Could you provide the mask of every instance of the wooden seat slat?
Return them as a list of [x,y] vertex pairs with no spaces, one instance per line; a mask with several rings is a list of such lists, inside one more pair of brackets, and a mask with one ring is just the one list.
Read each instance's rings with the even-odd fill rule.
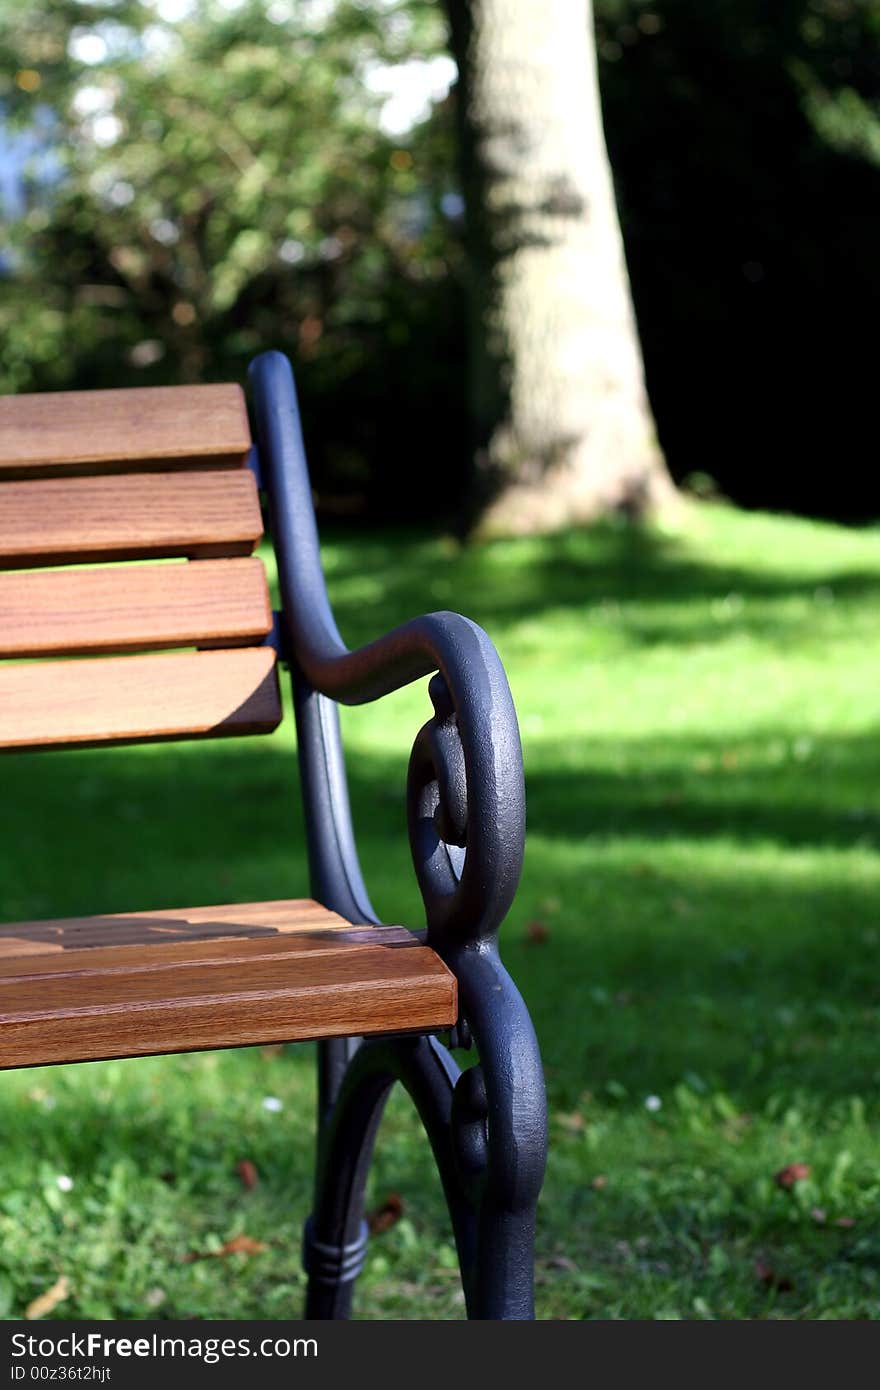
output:
[[[271,936],[292,931],[323,930],[351,930],[351,925],[344,918],[309,899],[284,899],[249,903],[227,904],[55,919],[0,924],[0,956],[40,954],[82,949],[85,945],[136,945],[160,938],[165,944],[201,941],[219,936],[228,939],[254,935]],[[112,938],[106,934],[112,927]]]
[[0,397],[0,476],[17,477],[84,472],[130,471],[139,467],[187,467],[243,464],[252,445],[243,394],[237,384],[200,385],[31,394]]
[[227,650],[0,664],[0,749],[15,750],[59,747],[76,744],[111,744],[271,732],[282,718],[274,649],[269,646]]
[[[452,1026],[457,1015],[455,979],[435,953],[402,928],[355,927],[308,900],[57,921],[8,924],[0,927],[0,939],[14,951],[0,958],[0,1064],[2,1068],[359,1034],[425,1030]],[[216,934],[187,936],[211,926]]]
[[0,482],[0,570],[101,561],[166,557],[211,558],[250,555],[263,532],[256,482],[249,468],[187,472],[126,474],[107,477],[76,477]]
[[0,574],[0,658],[52,655],[85,655],[102,652],[142,651],[185,646],[206,647],[256,645],[271,631],[272,617],[265,571],[260,560],[251,557],[226,560],[102,567],[89,570],[8,571]]

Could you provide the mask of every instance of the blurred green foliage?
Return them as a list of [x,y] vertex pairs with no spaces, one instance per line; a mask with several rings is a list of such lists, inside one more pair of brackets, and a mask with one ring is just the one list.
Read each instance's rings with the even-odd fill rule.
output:
[[[372,72],[386,65],[433,59],[446,50],[442,0],[28,0],[0,0],[0,156],[17,131],[37,131],[55,162],[30,161],[24,215],[7,215],[0,257],[0,392],[241,377],[252,354],[272,345],[292,354],[301,388],[313,471],[321,503],[393,516],[424,508],[425,480],[443,475],[442,505],[454,512],[467,472],[465,276],[454,129],[454,94],[400,137],[384,134]],[[880,0],[594,0],[604,113],[652,402],[672,472],[709,474],[736,500],[852,518],[880,512],[864,442],[873,436],[873,360],[863,349],[880,292]]]
[[[0,304],[0,391],[93,387],[242,377],[252,355],[273,345],[292,353],[311,416],[315,475],[355,502],[368,498],[387,510],[402,480],[393,471],[400,449],[382,436],[413,434],[436,388],[439,363],[445,387],[455,378],[455,312],[460,257],[457,234],[440,205],[451,190],[451,121],[445,112],[397,140],[380,128],[381,95],[370,90],[369,74],[383,65],[433,57],[443,46],[442,17],[431,3],[365,5],[343,0],[328,4],[202,1],[177,7],[141,0],[39,0],[25,7],[3,0],[0,6],[0,101],[8,130],[42,121],[43,138],[58,154],[53,181],[28,180],[26,209],[8,226],[7,275]],[[366,465],[379,455],[388,461],[380,477]],[[412,473],[409,455],[399,471]]]

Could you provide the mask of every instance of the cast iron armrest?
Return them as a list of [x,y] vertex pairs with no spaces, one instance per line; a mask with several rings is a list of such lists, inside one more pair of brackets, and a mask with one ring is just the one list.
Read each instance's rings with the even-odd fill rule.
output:
[[407,813],[412,856],[425,905],[429,942],[456,975],[461,1015],[452,1042],[477,1046],[479,1061],[463,1071],[435,1036],[334,1039],[319,1046],[319,1162],[314,1209],[305,1231],[305,1260],[309,1275],[307,1317],[345,1317],[365,1249],[364,1182],[382,1105],[395,1080],[407,1088],[428,1133],[452,1217],[469,1317],[531,1318],[534,1217],[546,1156],[546,1103],[538,1044],[525,1004],[498,956],[497,929],[513,899],[521,871],[524,840],[524,783],[519,732],[507,680],[492,642],[476,624],[452,612],[429,613],[352,652],[339,635],[326,593],[292,371],[285,356],[272,351],[257,358],[251,368],[255,431],[279,573],[282,602],[280,649],[292,672],[313,896],[353,922],[378,922],[361,875],[350,815],[337,705],[370,702],[428,674],[434,713],[415,738],[407,778]]
[[[425,904],[430,940],[438,947],[491,938],[511,904],[522,868],[525,814],[522,756],[516,717],[507,679],[495,648],[484,631],[468,619],[451,612],[432,613],[413,620],[355,651],[348,651],[338,631],[326,592],[293,376],[288,360],[280,352],[265,352],[251,366],[256,433],[269,504],[282,599],[283,646],[301,688],[349,706],[372,701],[433,672],[429,689],[435,713],[415,739],[408,775],[408,823],[414,863]],[[333,758],[333,730],[327,728],[324,755]],[[354,897],[362,886],[354,857]]]

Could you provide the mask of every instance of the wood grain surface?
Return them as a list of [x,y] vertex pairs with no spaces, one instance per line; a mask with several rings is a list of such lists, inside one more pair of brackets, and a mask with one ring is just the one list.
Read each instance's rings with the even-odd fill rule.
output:
[[69,744],[101,744],[272,732],[282,718],[275,655],[270,646],[201,652],[0,664],[0,748],[8,750],[60,747]]
[[271,630],[272,618],[266,575],[261,561],[253,557],[228,560],[110,566],[87,570],[8,571],[0,574],[0,658],[139,651],[188,646],[215,647],[259,644]]
[[43,565],[157,557],[215,558],[251,554],[263,531],[255,479],[248,469],[172,472],[0,482],[0,569],[37,567]]
[[240,904],[226,904],[58,919],[48,919],[0,924],[0,957],[50,954],[96,946],[133,945],[155,942],[168,944],[198,942],[220,938],[271,936],[293,932],[322,931],[352,931],[351,925],[344,918],[309,899],[286,899]]
[[[74,920],[0,926],[0,940],[13,948],[0,959],[0,1068],[324,1037],[444,1028],[454,1023],[457,1013],[455,980],[436,954],[402,928],[354,927],[307,900]],[[186,937],[185,930],[210,928],[215,935]],[[72,945],[84,934],[91,946]]]
[[0,397],[0,475],[17,476],[85,471],[129,471],[140,466],[196,466],[244,463],[251,441],[243,394],[237,383],[74,392],[56,392]]

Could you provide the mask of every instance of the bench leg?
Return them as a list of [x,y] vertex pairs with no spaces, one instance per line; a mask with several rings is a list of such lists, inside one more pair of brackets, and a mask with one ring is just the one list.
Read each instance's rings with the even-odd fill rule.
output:
[[360,1048],[358,1039],[341,1039],[318,1044],[319,1087],[319,1147],[315,1189],[314,1213],[306,1222],[303,1241],[303,1262],[308,1278],[305,1314],[307,1319],[343,1319],[349,1317],[354,1284],[364,1262],[368,1231],[364,1218],[364,1192],[372,1150],[389,1088],[362,1084],[350,1101],[341,1097],[351,1094],[352,1061]]
[[[361,1043],[350,1055],[340,1087],[321,1124],[314,1211],[305,1228],[304,1257],[308,1278],[306,1318],[349,1317],[354,1284],[363,1262],[368,1239],[363,1214],[365,1182],[381,1117],[391,1087],[399,1080],[412,1098],[431,1144],[444,1189],[457,1246],[469,1318],[526,1319],[533,1317],[533,1252],[535,1207],[543,1176],[546,1148],[546,1124],[543,1082],[535,1037],[525,1006],[493,949],[485,947],[451,963],[458,974],[465,1015],[479,1050],[479,1062],[462,1072],[448,1050],[432,1037],[381,1038]],[[457,1041],[467,1038],[462,1025]]]

